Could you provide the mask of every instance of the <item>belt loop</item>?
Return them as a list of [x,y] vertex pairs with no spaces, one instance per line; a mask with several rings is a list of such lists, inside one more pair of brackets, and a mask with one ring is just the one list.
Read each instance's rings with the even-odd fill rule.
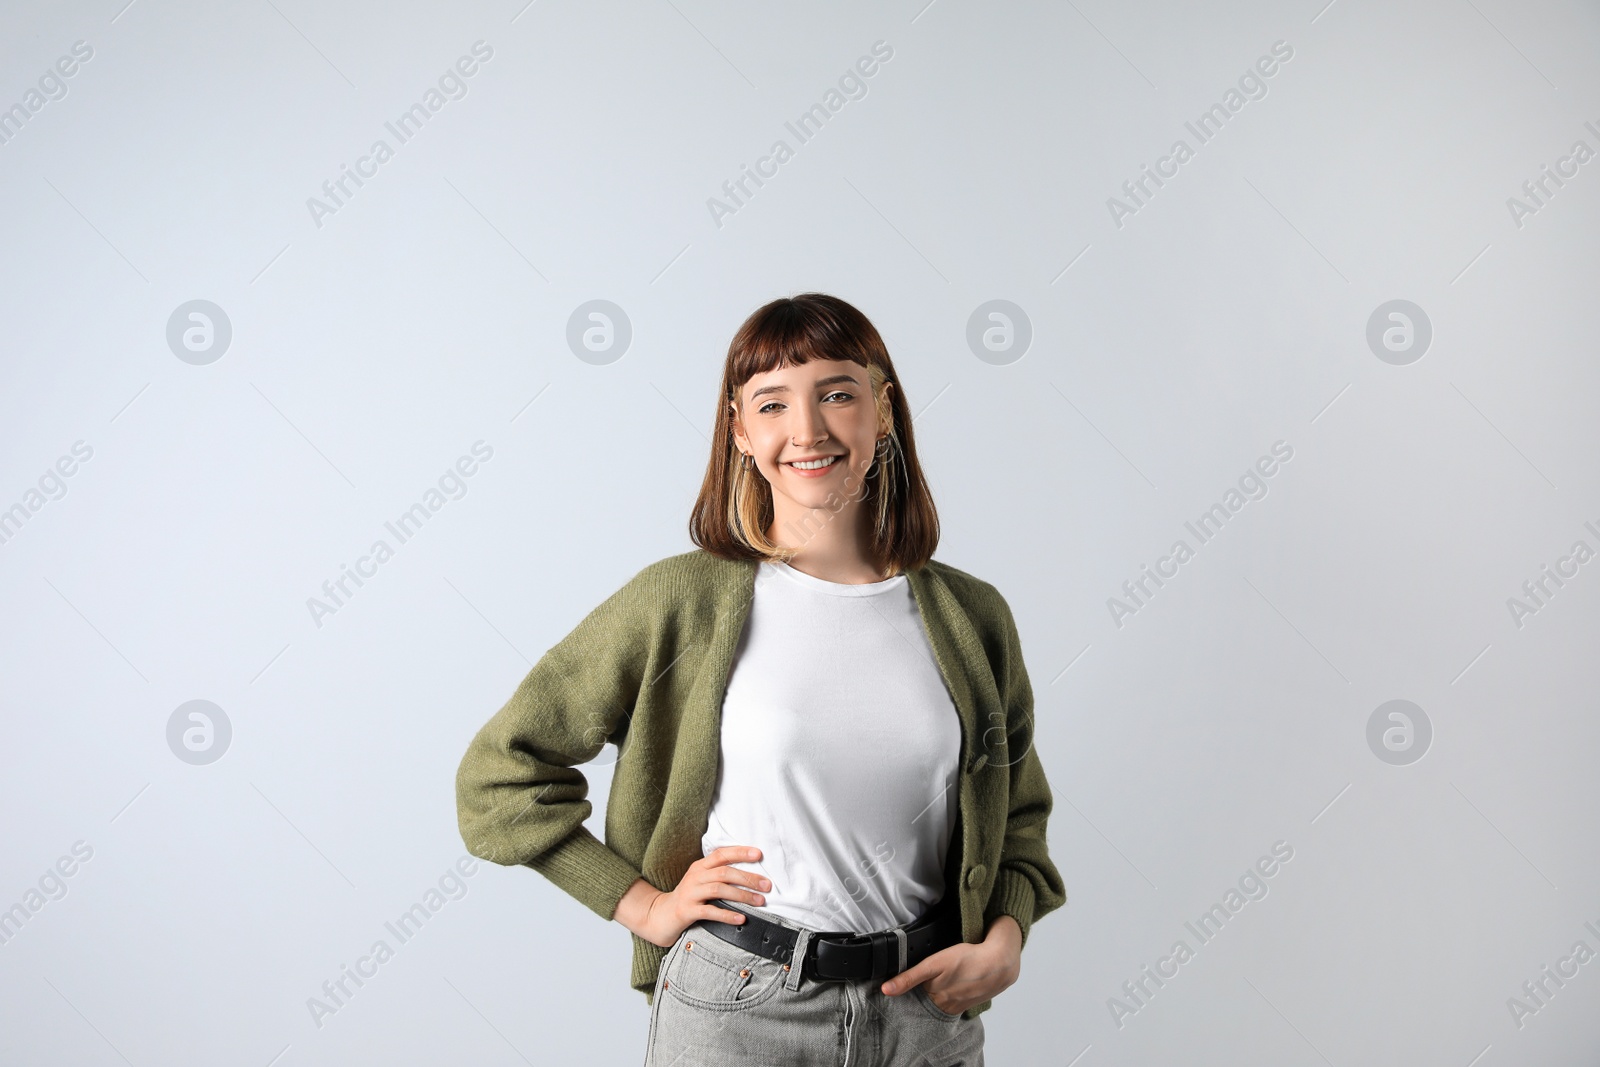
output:
[[791,956],[789,973],[785,980],[785,987],[792,991],[797,990],[813,931],[808,928],[801,928],[796,931],[796,940]]
[[898,956],[898,968],[896,974],[906,971],[908,952],[908,941],[906,932],[903,927],[896,927],[893,931],[897,940]]

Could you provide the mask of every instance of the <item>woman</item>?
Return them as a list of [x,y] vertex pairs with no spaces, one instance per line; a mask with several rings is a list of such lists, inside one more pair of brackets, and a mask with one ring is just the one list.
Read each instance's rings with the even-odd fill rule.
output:
[[[709,467],[689,527],[695,550],[648,565],[547,652],[470,744],[457,776],[459,826],[470,852],[500,864],[527,864],[634,938],[631,982],[652,1008],[646,1064],[983,1064],[983,1010],[1020,975],[1020,955],[1033,922],[1066,902],[1062,880],[1046,851],[1051,792],[1033,744],[1032,695],[1011,610],[994,586],[933,559],[939,520],[916,458],[909,411],[881,336],[856,307],[812,292],[771,302],[746,319],[727,352]],[[592,809],[579,766],[610,741],[619,747],[602,844],[584,824]]]

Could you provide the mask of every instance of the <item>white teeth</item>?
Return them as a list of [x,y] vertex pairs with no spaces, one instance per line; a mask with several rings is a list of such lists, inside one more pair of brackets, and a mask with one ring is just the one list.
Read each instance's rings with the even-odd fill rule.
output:
[[798,469],[809,470],[819,469],[831,465],[838,457],[827,457],[816,461],[791,463]]

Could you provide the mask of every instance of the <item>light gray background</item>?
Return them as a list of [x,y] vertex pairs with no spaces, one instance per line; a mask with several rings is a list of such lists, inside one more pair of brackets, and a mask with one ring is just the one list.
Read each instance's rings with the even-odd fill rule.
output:
[[[320,1028],[306,1005],[461,857],[452,781],[464,745],[544,651],[647,562],[689,548],[684,524],[706,464],[720,366],[734,328],[761,302],[814,288],[851,300],[879,326],[899,367],[944,526],[938,557],[996,584],[1014,608],[1037,697],[1037,744],[1057,797],[1050,839],[1071,900],[1034,930],[1020,980],[985,1016],[992,1064],[1593,1064],[1600,1051],[1600,962],[1589,962],[1519,1028],[1506,1001],[1600,925],[1595,697],[1600,562],[1590,562],[1518,627],[1506,602],[1581,539],[1600,550],[1594,343],[1600,161],[1591,161],[1518,227],[1506,202],[1600,125],[1600,14],[1593,3],[1439,2],[815,5],[758,10],[734,3],[111,3],[5,6],[0,108],[16,103],[80,39],[94,54],[0,149],[4,227],[0,506],[28,512],[0,549],[4,694],[0,908],[20,902],[79,840],[94,853],[0,948],[0,1061],[33,1064],[633,1063],[642,1057],[648,1010],[627,980],[629,938],[527,869],[485,865]],[[1106,604],[1280,439],[1294,457],[1121,628]],[[1295,858],[1122,1027],[1107,1006],[1280,839]],[[315,624],[306,604],[481,439],[494,455],[337,613]],[[494,56],[320,228],[308,204],[477,42]],[[1368,717],[1392,698],[1423,707],[1435,734],[1421,761],[1394,767],[1367,746]],[[1366,345],[1368,316],[1394,298],[1422,306],[1435,336],[1420,361],[1392,366]],[[634,335],[621,359],[595,366],[567,348],[568,316],[593,298],[624,308]],[[1022,358],[994,366],[967,347],[968,316],[994,298],[1023,308],[1034,336]],[[234,334],[220,360],[191,366],[167,346],[168,317],[196,298],[221,306]],[[167,746],[168,718],[197,698],[224,709],[233,739],[216,762],[191,766]],[[1184,130],[1279,40],[1294,54],[1207,145]],[[784,129],[881,39],[894,54],[806,145]],[[705,202],[782,137],[796,156],[719,228]],[[1182,137],[1196,155],[1120,228],[1106,202]],[[78,440],[94,452],[37,512],[27,493]],[[590,773],[599,829],[614,749]]]

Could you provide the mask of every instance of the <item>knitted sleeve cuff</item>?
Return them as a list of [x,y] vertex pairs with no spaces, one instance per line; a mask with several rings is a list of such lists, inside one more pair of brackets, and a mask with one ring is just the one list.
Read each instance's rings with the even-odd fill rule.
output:
[[643,877],[640,871],[593,835],[585,825],[581,824],[559,844],[524,864],[542,875],[608,921],[613,920],[618,903],[635,881]]
[[1022,947],[1026,945],[1034,915],[1036,895],[1033,885],[1029,878],[1009,867],[1001,867],[997,873],[996,880],[983,916],[983,926],[986,934],[991,922],[1000,915],[1011,915],[1020,926],[1022,937]]

